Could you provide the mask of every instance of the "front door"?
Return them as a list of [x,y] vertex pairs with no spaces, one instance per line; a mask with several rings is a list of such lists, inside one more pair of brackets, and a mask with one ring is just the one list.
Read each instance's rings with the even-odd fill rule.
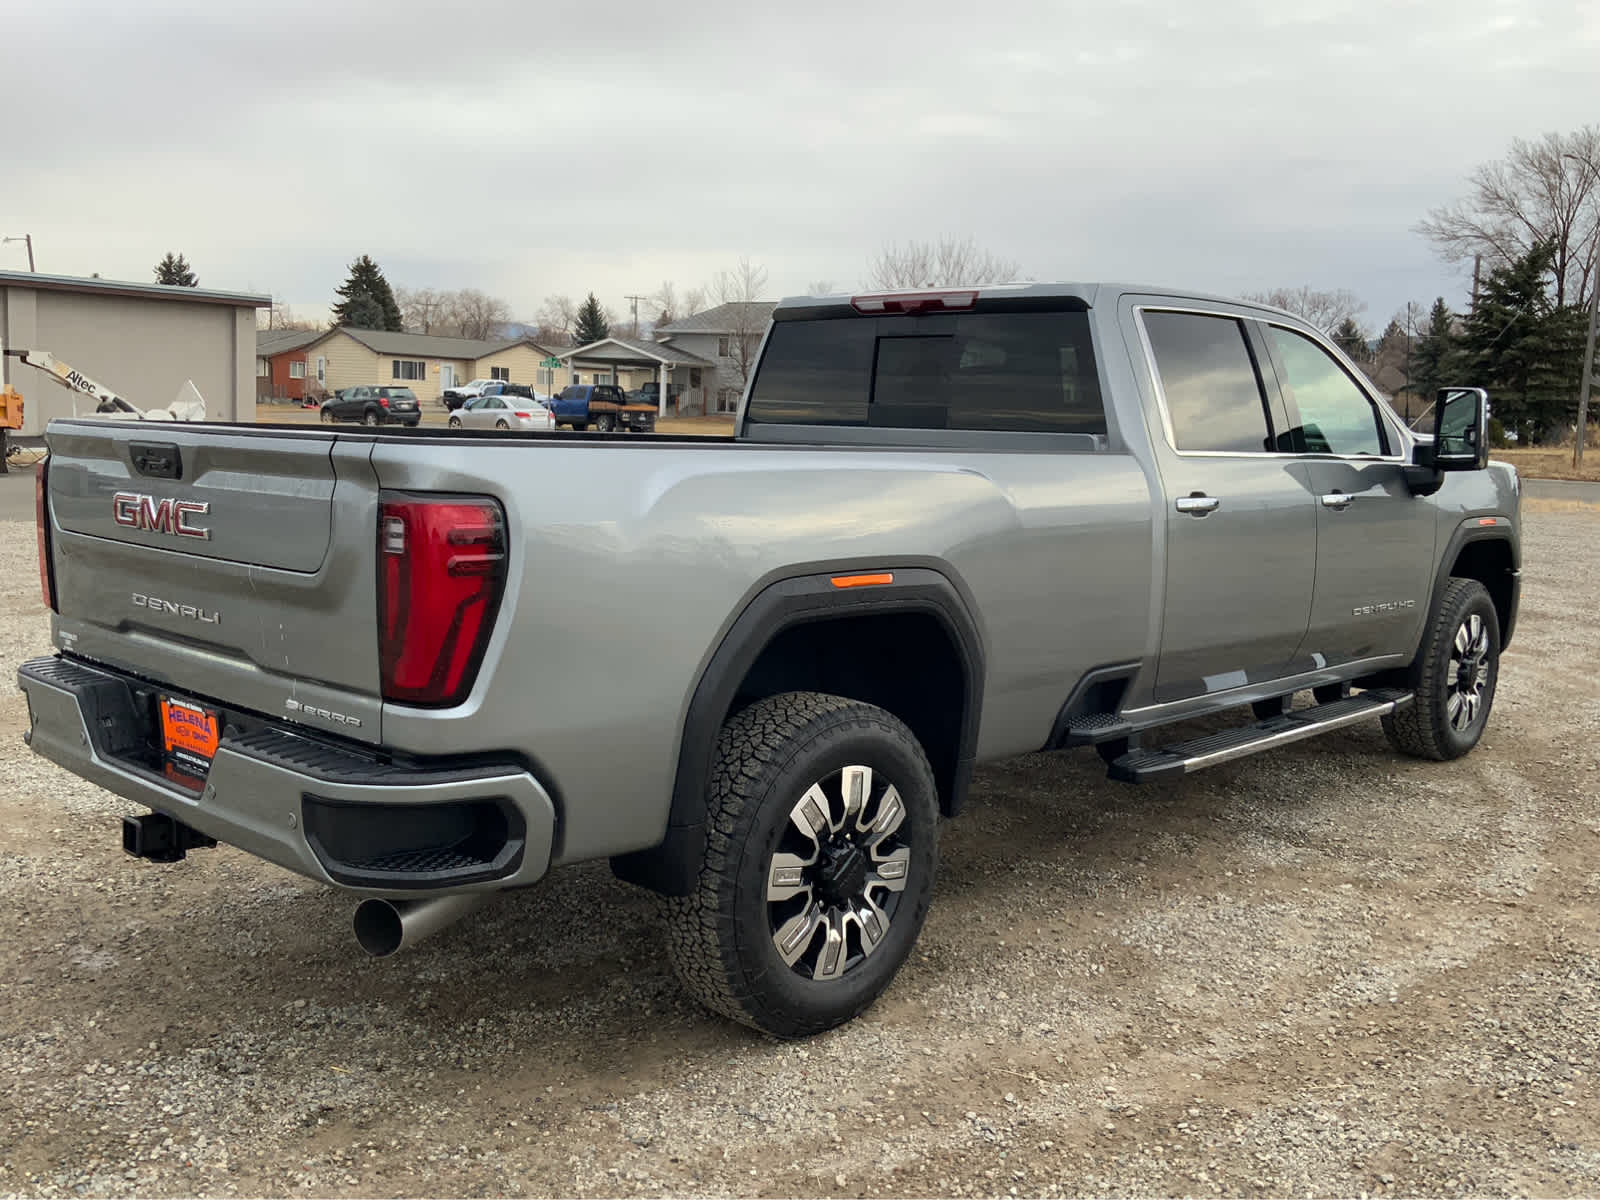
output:
[[1146,310],[1140,317],[1154,363],[1164,427],[1157,446],[1165,492],[1166,569],[1164,610],[1154,699],[1159,703],[1225,691],[1285,675],[1308,627],[1316,562],[1316,511],[1303,462],[1277,451],[1257,359],[1243,321],[1227,314]]
[[1407,486],[1398,437],[1381,416],[1377,402],[1322,345],[1295,330],[1269,325],[1264,332],[1316,503],[1317,547],[1316,585],[1308,631],[1299,656],[1321,667],[1411,650],[1430,601],[1437,525],[1434,505],[1412,494]]
[[456,386],[456,376],[453,364],[445,363],[440,366],[440,385],[441,393]]

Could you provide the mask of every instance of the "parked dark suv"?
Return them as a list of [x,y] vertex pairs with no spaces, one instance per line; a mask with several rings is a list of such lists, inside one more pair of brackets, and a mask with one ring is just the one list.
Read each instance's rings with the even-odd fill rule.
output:
[[341,421],[358,421],[366,425],[397,424],[415,426],[420,423],[420,410],[417,396],[408,386],[356,386],[343,389],[321,407],[321,421],[327,425]]

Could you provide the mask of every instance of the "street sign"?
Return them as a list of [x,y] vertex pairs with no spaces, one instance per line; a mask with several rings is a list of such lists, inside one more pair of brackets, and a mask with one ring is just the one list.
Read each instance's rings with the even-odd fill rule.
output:
[[553,356],[545,359],[540,362],[540,367],[552,370],[558,369],[563,365],[560,359]]

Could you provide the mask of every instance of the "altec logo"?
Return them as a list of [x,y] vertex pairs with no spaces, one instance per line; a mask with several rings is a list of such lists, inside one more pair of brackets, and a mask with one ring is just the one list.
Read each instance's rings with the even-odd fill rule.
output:
[[113,498],[113,519],[118,525],[167,535],[211,539],[210,529],[193,524],[192,518],[209,513],[209,502],[182,501],[166,498],[159,500],[148,494],[117,492]]

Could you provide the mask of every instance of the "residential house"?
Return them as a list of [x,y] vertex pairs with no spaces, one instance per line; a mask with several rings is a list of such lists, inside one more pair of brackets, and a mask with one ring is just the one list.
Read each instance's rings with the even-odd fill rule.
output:
[[559,371],[539,365],[555,352],[526,338],[483,340],[361,329],[346,326],[327,331],[305,349],[313,387],[324,393],[355,385],[410,386],[423,405],[438,401],[443,391],[476,378],[495,378],[527,384],[547,393],[555,387]]
[[627,390],[637,389],[647,382],[665,383],[676,413],[704,412],[717,375],[714,364],[670,343],[645,341],[613,336],[587,345],[559,352],[565,366],[561,374],[561,383],[615,383]]
[[302,400],[306,394],[307,366],[306,347],[324,336],[324,330],[258,330],[256,334],[256,395],[258,400]]
[[700,413],[732,413],[736,410],[770,320],[776,301],[726,303],[655,330],[657,340],[713,365],[713,373],[694,394],[685,395],[679,411],[695,411],[696,401]]

